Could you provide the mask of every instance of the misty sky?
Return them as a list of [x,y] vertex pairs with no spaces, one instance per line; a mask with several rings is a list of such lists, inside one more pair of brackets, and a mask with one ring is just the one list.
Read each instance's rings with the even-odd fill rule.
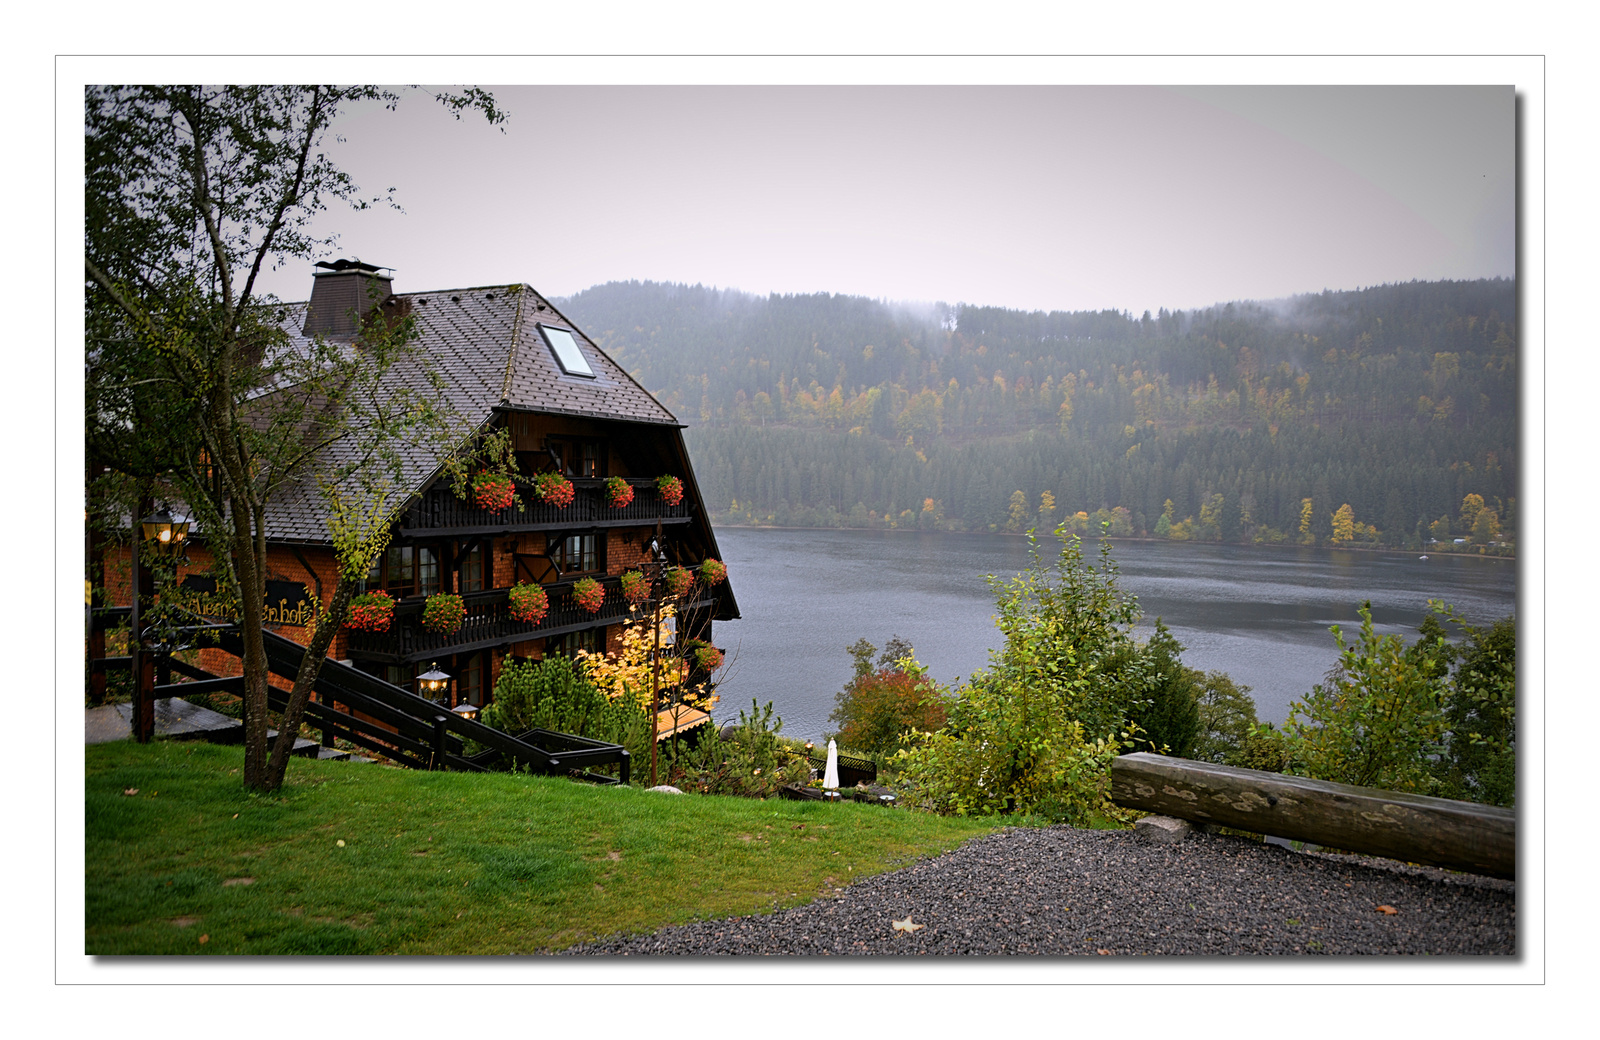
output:
[[[406,98],[396,113],[362,109],[341,120],[335,154],[365,190],[393,188],[406,213],[329,211],[324,226],[341,234],[340,253],[396,268],[397,292],[525,281],[547,295],[564,295],[613,279],[695,282],[759,293],[836,292],[890,299],[976,303],[1039,309],[1173,309],[1415,279],[1515,276],[1515,101],[1511,86],[1143,87],[543,86],[493,88],[511,116],[503,135],[479,119],[456,122],[420,93]],[[289,300],[309,295],[309,268],[297,263],[271,277],[266,288]]]

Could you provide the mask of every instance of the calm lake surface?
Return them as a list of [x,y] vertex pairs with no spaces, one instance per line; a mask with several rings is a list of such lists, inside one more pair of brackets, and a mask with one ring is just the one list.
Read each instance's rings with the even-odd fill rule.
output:
[[[718,720],[735,720],[753,699],[772,702],[788,736],[814,740],[830,727],[827,717],[853,666],[845,649],[863,636],[880,649],[894,634],[908,641],[936,679],[949,683],[987,665],[990,649],[1003,642],[993,622],[994,601],[983,576],[1012,577],[1029,563],[1026,539],[1013,536],[852,531],[720,528],[715,531],[743,617],[716,625],[715,641],[729,653]],[[1443,599],[1474,624],[1486,624],[1516,611],[1516,561],[1397,552],[1377,553],[1298,547],[1258,548],[1166,542],[1115,542],[1112,547],[1123,589],[1137,597],[1145,617],[1136,634],[1146,638],[1158,615],[1184,647],[1183,663],[1205,671],[1219,670],[1251,688],[1262,721],[1284,722],[1291,701],[1303,697],[1338,660],[1330,625],[1342,625],[1348,641],[1359,625],[1358,608],[1369,598],[1377,631],[1414,637],[1430,599]],[[1060,544],[1051,538],[1040,542],[1047,559],[1053,560]],[[1085,543],[1086,556],[1098,552],[1094,543]]]

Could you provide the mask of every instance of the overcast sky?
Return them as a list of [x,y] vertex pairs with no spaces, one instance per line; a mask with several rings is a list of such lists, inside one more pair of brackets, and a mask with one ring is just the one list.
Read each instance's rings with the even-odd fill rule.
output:
[[[511,116],[503,134],[478,119],[458,123],[419,93],[392,112],[363,109],[340,120],[335,155],[365,190],[393,188],[406,213],[329,211],[324,225],[341,234],[340,254],[395,267],[397,292],[525,281],[547,295],[566,295],[611,279],[695,282],[765,294],[827,291],[890,299],[979,303],[1033,309],[1174,309],[1416,279],[1515,276],[1515,108],[1511,87],[764,86],[516,86],[492,88]],[[273,276],[266,287],[288,300],[307,297],[310,269],[298,263]]]

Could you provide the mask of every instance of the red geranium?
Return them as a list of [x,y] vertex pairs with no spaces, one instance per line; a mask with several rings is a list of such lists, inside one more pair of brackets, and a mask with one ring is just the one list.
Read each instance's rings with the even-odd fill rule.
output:
[[604,485],[608,503],[613,508],[624,508],[634,500],[634,488],[625,478],[614,476],[607,479]]
[[708,587],[717,585],[725,580],[727,572],[725,565],[716,559],[708,558],[701,563],[698,574]]
[[657,478],[656,485],[660,497],[664,504],[675,507],[681,503],[684,492],[684,486],[680,479],[670,475],[664,475]]
[[548,595],[540,585],[519,582],[508,592],[509,613],[515,621],[538,624],[548,614]]
[[571,505],[575,496],[575,489],[571,482],[559,474],[553,473],[542,473],[533,478],[534,494],[542,501],[561,508]]
[[713,671],[723,664],[723,652],[714,646],[707,644],[696,647],[694,651],[694,660],[699,667],[707,671]]
[[572,590],[572,596],[575,602],[586,611],[592,614],[598,613],[604,603],[605,591],[600,583],[591,578],[582,578],[574,584]]
[[675,567],[666,571],[663,578],[664,584],[669,595],[675,598],[683,595],[688,592],[693,583],[694,577],[691,571],[681,567]]
[[352,629],[377,633],[388,632],[395,607],[392,599],[385,590],[373,590],[354,597],[351,601],[345,626]]
[[641,604],[649,599],[650,587],[640,570],[634,570],[623,573],[620,579],[622,594],[628,602],[636,605]]
[[438,634],[451,634],[459,630],[465,619],[465,607],[462,598],[455,594],[442,593],[429,596],[425,603],[421,619],[422,627]]
[[474,501],[478,508],[495,511],[505,509],[514,502],[514,484],[509,476],[494,474],[484,471],[475,475],[472,480]]

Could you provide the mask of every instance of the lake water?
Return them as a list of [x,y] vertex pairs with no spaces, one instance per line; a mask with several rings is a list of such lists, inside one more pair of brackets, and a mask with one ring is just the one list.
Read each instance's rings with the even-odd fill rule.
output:
[[[788,736],[814,740],[827,730],[835,696],[853,672],[847,647],[863,636],[880,649],[895,634],[908,641],[936,679],[949,683],[987,665],[990,649],[1001,643],[985,575],[1013,576],[1029,563],[1026,540],[1012,536],[821,530],[718,528],[716,534],[741,611],[741,620],[716,624],[715,641],[729,652],[717,718],[736,720],[739,708],[771,700]],[[1183,663],[1205,671],[1219,670],[1251,688],[1262,721],[1284,722],[1291,701],[1303,697],[1338,660],[1330,625],[1341,624],[1348,640],[1359,625],[1358,608],[1369,598],[1377,631],[1414,638],[1429,599],[1443,599],[1474,624],[1486,624],[1516,611],[1517,564],[1509,560],[1393,552],[1358,552],[1302,547],[1257,548],[1172,542],[1117,542],[1112,545],[1122,588],[1137,597],[1145,618],[1137,632],[1145,638],[1158,615],[1184,647]],[[1060,544],[1047,538],[1040,548],[1052,560]]]

